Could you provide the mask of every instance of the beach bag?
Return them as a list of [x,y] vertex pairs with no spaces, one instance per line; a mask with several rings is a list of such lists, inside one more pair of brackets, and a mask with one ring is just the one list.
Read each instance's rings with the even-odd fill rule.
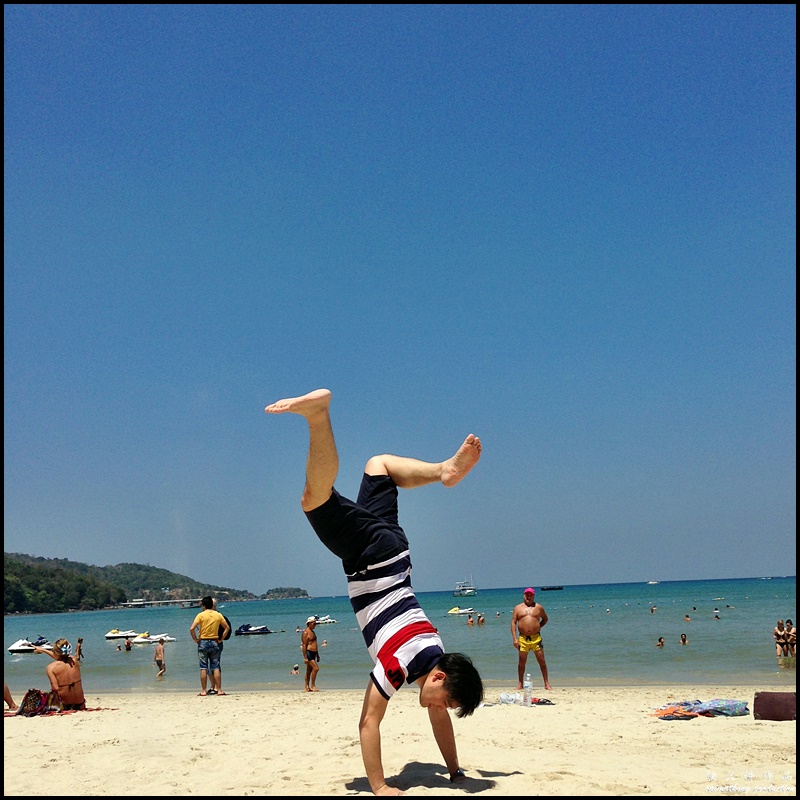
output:
[[756,720],[783,721],[796,721],[796,692],[755,692],[754,699],[754,716]]
[[221,625],[219,631],[220,637],[226,639],[224,640],[230,639],[233,631],[232,625],[228,617],[223,614],[224,619],[228,625],[228,629],[226,634],[222,637],[222,633],[223,629]]
[[32,688],[27,691],[19,705],[17,715],[31,717],[42,713],[48,704],[48,694],[35,688]]

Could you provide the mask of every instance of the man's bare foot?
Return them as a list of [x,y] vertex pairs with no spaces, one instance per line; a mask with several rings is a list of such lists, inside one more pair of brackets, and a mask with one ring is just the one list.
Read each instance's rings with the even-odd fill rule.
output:
[[310,688],[306,686],[304,690],[304,692],[311,692],[311,690]]
[[523,688],[522,682],[521,684],[520,682],[516,688],[518,690],[522,690]]
[[264,409],[266,413],[278,414],[283,413],[295,413],[308,418],[322,411],[326,411],[330,403],[332,393],[326,389],[319,389],[302,396],[283,399],[269,405]]
[[312,687],[310,691],[313,692],[319,692],[319,689],[315,687]]
[[470,433],[453,457],[446,461],[443,469],[441,481],[445,487],[452,487],[462,480],[477,463],[481,454],[482,446],[479,438]]
[[403,796],[405,793],[399,789],[391,787],[384,783],[384,784],[373,792],[377,796]]
[[547,690],[552,690],[552,688],[550,684],[548,683],[547,685],[546,683],[544,688]]

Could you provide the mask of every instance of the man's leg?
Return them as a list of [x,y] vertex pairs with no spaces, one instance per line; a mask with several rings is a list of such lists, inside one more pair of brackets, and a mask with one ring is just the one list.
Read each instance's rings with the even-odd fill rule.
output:
[[518,684],[517,689],[523,689],[523,684],[526,664],[528,656],[528,651],[523,652],[521,648],[519,651],[518,668]]
[[534,652],[542,674],[545,689],[552,689],[549,683],[547,666],[545,660],[544,651],[543,646]]
[[311,691],[311,684],[312,666],[314,662],[309,658],[306,663],[305,688],[306,693]]
[[416,459],[387,454],[372,457],[364,468],[367,475],[388,475],[398,487],[408,489],[415,488],[433,483],[440,482],[447,487],[452,487],[462,480],[475,465],[480,457],[482,446],[479,438],[469,434],[456,453],[445,461],[437,462],[427,462]]
[[207,692],[207,671],[204,669],[200,669],[201,694],[205,695]]
[[310,440],[306,471],[306,481],[301,502],[304,511],[310,511],[320,506],[329,499],[338,473],[339,462],[329,414],[331,392],[326,389],[319,389],[302,396],[281,400],[266,407],[264,413],[296,413],[306,418],[309,428]]
[[[328,500],[338,472],[339,463],[329,415],[331,392],[326,389],[319,389],[302,396],[281,400],[266,407],[265,413],[295,413],[305,417],[308,423],[310,432],[310,442],[302,507],[306,511],[316,508]],[[475,465],[480,457],[482,446],[479,438],[470,434],[453,456],[442,462],[426,462],[415,459],[388,454],[375,456],[368,461],[365,472],[370,475],[388,475],[400,488],[414,488],[439,481],[446,487],[456,486]]]

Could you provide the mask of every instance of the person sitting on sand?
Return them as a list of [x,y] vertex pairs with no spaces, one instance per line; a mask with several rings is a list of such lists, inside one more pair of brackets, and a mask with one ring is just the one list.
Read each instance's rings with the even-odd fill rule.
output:
[[40,647],[34,646],[34,653],[38,654],[42,653],[51,657],[55,662],[48,665],[46,670],[51,686],[51,690],[58,693],[64,710],[85,710],[86,707],[81,675],[81,669],[79,664],[83,639],[78,637],[75,654],[73,654],[71,645],[67,639],[61,638],[56,641],[51,650]]
[[446,653],[438,633],[422,611],[411,585],[411,562],[407,537],[398,522],[398,488],[410,489],[436,483],[453,488],[479,461],[482,447],[479,438],[470,433],[453,456],[439,463],[386,454],[371,457],[366,464],[357,503],[345,498],[334,488],[339,462],[330,417],[331,391],[320,389],[302,396],[281,400],[264,408],[267,414],[293,413],[304,417],[309,427],[309,447],[301,506],[321,542],[341,559],[348,583],[348,593],[374,666],[364,698],[359,726],[362,757],[370,786],[375,795],[399,795],[403,792],[386,784],[382,762],[380,726],[392,695],[406,683],[418,683],[420,705],[427,709],[433,733],[452,781],[460,783],[467,780],[459,766],[453,726],[448,710],[455,709],[458,718],[472,714],[484,698],[482,680],[469,658],[459,653]]

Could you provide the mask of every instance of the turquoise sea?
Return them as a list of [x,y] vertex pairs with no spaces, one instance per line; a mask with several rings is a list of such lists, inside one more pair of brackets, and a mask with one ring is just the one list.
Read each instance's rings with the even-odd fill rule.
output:
[[[795,669],[778,669],[771,632],[778,618],[796,620],[796,577],[563,586],[563,590],[536,592],[550,619],[542,634],[552,687],[687,684],[742,684],[762,686],[795,686]],[[200,688],[195,646],[188,631],[197,610],[176,608],[141,608],[45,615],[5,616],[5,649],[19,638],[84,638],[83,676],[87,696],[105,692],[159,692],[194,691]],[[293,664],[302,663],[298,627],[302,629],[309,614],[328,615],[339,622],[317,626],[318,639],[329,643],[321,649],[320,689],[364,689],[372,666],[346,596],[295,600],[223,603],[221,609],[236,628],[242,624],[267,625],[277,633],[263,636],[233,637],[225,643],[222,664],[225,691],[302,689],[302,677],[288,675]],[[511,643],[510,622],[512,608],[522,599],[522,586],[508,589],[480,589],[477,598],[454,598],[451,591],[417,593],[422,606],[441,634],[447,650],[470,654],[491,692],[515,689],[517,654]],[[116,651],[117,641],[104,639],[106,632],[113,629],[167,633],[177,640],[166,645],[167,671],[164,681],[156,681],[151,645],[136,645],[131,652]],[[31,687],[45,688],[46,656],[14,655],[4,652],[4,677],[16,697]],[[455,605],[470,606],[486,615],[486,626],[468,627],[465,617],[446,613]],[[528,660],[536,689],[543,682],[533,655]],[[654,647],[660,635],[667,641],[664,650]],[[680,634],[686,632],[690,645],[679,645]]]

